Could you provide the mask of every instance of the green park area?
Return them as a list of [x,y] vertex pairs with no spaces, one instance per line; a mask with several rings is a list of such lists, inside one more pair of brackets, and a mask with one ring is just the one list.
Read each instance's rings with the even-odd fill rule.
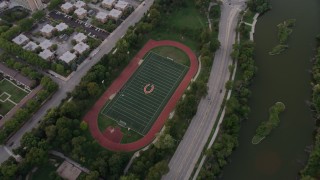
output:
[[280,123],[279,114],[285,110],[285,106],[282,102],[278,102],[269,109],[269,117],[268,121],[265,121],[260,124],[256,130],[256,133],[252,140],[252,144],[258,144],[267,136],[271,133],[272,129],[276,128],[279,124]]
[[7,113],[18,103],[28,94],[27,92],[21,89],[8,80],[4,79],[3,78],[0,82],[0,115],[4,115]]
[[156,53],[164,57],[167,57],[174,60],[176,62],[184,65],[189,66],[190,64],[189,58],[187,54],[181,50],[175,47],[169,46],[160,46],[162,47],[157,47],[151,50],[151,51]]
[[285,51],[288,47],[287,42],[289,38],[293,31],[293,29],[292,29],[295,25],[296,20],[294,19],[287,19],[289,20],[285,20],[284,22],[277,25],[278,29],[278,34],[279,44],[274,47],[269,53],[269,55],[276,55],[280,54]]

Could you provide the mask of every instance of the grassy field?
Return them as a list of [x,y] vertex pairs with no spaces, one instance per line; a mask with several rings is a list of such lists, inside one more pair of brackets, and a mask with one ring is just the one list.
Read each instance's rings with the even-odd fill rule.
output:
[[4,115],[3,116],[9,112],[15,105],[12,103],[8,101],[4,101],[6,102],[0,102],[0,115]]
[[2,94],[2,92],[5,92],[11,95],[10,100],[11,100],[16,103],[19,103],[28,93],[24,91],[17,87],[7,80],[5,79],[3,79],[0,83],[0,94]]
[[197,51],[199,44],[191,37],[183,35],[176,30],[183,31],[195,31],[200,29],[200,28],[208,26],[207,20],[204,15],[199,13],[199,11],[196,7],[193,0],[186,0],[186,5],[182,8],[175,9],[171,14],[167,15],[163,15],[165,20],[161,25],[154,30],[148,34],[147,39],[162,40],[172,40],[180,42],[190,47],[193,51]]
[[175,47],[167,46],[160,46],[162,47],[157,47],[151,50],[152,51],[162,56],[167,57],[176,60],[174,61],[184,65],[189,66],[190,66],[190,62],[189,58],[187,54],[181,50]]
[[[124,126],[128,127],[144,136],[149,130],[157,118],[175,90],[180,83],[188,69],[188,67],[177,63],[167,58],[151,52],[144,58],[144,62],[115,97],[102,111],[103,114],[111,118]],[[150,93],[146,93],[145,91],[150,91]]]

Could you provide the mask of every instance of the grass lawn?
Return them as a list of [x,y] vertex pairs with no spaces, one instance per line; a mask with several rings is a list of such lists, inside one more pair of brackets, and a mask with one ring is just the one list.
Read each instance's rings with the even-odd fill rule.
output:
[[179,49],[175,47],[167,46],[163,46],[161,47],[157,47],[151,50],[152,51],[162,56],[172,58],[174,61],[187,66],[190,66],[190,62],[189,58],[186,53]]
[[168,15],[164,15],[163,19],[165,19],[160,26],[156,28],[148,34],[147,39],[162,40],[172,40],[180,42],[190,47],[193,51],[197,51],[199,46],[198,42],[191,38],[193,37],[184,36],[176,30],[183,31],[190,31],[188,30],[195,31],[200,28],[208,26],[206,17],[202,13],[201,15],[196,7],[193,0],[186,0],[186,6],[176,9]]
[[28,93],[22,90],[14,85],[10,82],[7,80],[5,79],[0,82],[0,92],[6,92],[11,95],[10,100],[11,100],[16,103],[19,103]]
[[4,115],[3,116],[9,112],[15,105],[13,104],[9,101],[4,101],[6,102],[0,102],[0,115]]

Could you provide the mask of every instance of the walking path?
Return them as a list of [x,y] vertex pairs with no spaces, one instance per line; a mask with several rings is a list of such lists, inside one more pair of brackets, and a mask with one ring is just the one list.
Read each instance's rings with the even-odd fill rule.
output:
[[[142,148],[150,144],[160,130],[163,126],[170,113],[174,108],[176,104],[189,84],[191,80],[197,72],[198,68],[198,62],[197,58],[190,48],[180,43],[173,41],[166,40],[160,41],[149,40],[146,45],[142,48],[129,64],[123,71],[116,80],[115,79],[108,89],[85,116],[84,120],[88,123],[90,131],[93,137],[98,141],[100,145],[110,150],[115,151],[134,151]],[[174,93],[149,131],[145,136],[137,141],[131,143],[125,144],[115,143],[109,140],[103,136],[99,129],[98,124],[98,117],[101,110],[111,95],[117,93],[129,79],[133,73],[137,70],[139,66],[139,62],[145,55],[148,52],[152,49],[159,46],[173,46],[178,48],[182,50],[189,56],[190,62],[190,66],[189,70],[180,84]]]

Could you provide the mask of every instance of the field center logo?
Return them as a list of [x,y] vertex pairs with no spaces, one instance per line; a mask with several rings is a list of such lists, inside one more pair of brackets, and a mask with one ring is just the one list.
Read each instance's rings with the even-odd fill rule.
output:
[[149,83],[150,84],[145,85],[144,88],[144,93],[146,94],[150,94],[152,91],[153,93],[153,91],[155,87],[154,85]]

